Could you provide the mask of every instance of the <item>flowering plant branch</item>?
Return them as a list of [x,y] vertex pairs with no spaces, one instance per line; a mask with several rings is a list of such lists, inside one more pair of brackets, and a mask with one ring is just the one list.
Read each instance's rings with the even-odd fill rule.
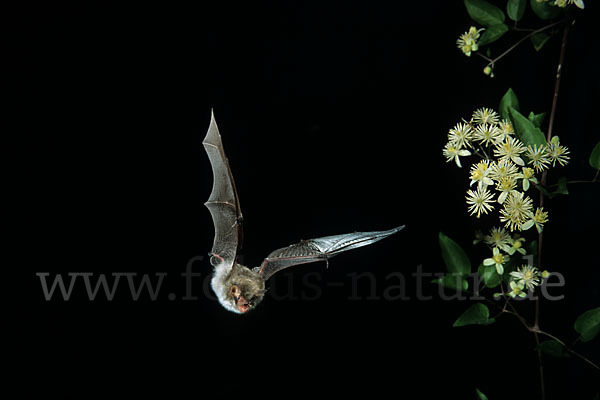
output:
[[[556,20],[538,28],[524,29],[517,26],[527,7],[527,0],[507,0],[506,12],[515,25],[510,29],[505,23],[505,14],[500,8],[484,0],[464,0],[467,11],[473,20],[484,27],[471,26],[455,43],[466,56],[476,53],[487,62],[483,72],[493,78],[495,65],[528,38],[538,52],[551,37],[552,28],[563,26],[561,47],[549,120],[546,135],[541,131],[546,113],[523,114],[516,93],[510,88],[502,98],[496,110],[485,107],[476,109],[469,117],[464,118],[449,130],[447,143],[441,151],[447,162],[453,162],[461,169],[466,162],[469,168],[469,182],[465,197],[468,213],[479,221],[492,222],[487,234],[476,231],[474,245],[482,244],[487,246],[488,256],[479,259],[478,275],[486,287],[500,289],[492,295],[496,302],[485,300],[501,310],[491,319],[488,307],[482,303],[473,304],[457,320],[453,326],[477,324],[490,325],[502,314],[514,315],[534,337],[538,356],[541,398],[545,400],[545,387],[542,354],[575,356],[596,370],[600,370],[598,364],[575,351],[562,340],[540,328],[540,303],[538,293],[551,274],[542,268],[542,246],[544,226],[550,221],[549,212],[544,209],[544,198],[568,194],[567,183],[595,183],[598,173],[589,181],[560,179],[555,183],[547,185],[548,171],[566,165],[570,160],[570,151],[553,132],[561,78],[569,29],[574,20],[570,14],[571,5],[584,9],[583,0],[530,0],[529,4],[535,15],[544,20]],[[466,252],[448,236],[440,233],[440,248],[452,279],[439,279],[436,283],[458,290],[467,288],[466,275],[470,273],[471,265]],[[574,343],[592,340],[600,333],[600,306],[581,314],[573,325],[579,336]],[[492,57],[489,45],[485,56],[479,49],[496,41],[510,30],[517,32],[528,32],[496,57]],[[535,296],[535,315],[532,323],[523,317],[513,302],[517,299]],[[600,172],[600,142],[591,153],[589,164]],[[487,398],[480,390],[476,391],[480,399]],[[551,339],[541,342],[540,335]],[[530,234],[535,226],[537,237]],[[497,300],[503,300],[503,305],[499,307]],[[537,196],[532,195],[535,189],[539,192]],[[526,263],[520,262],[522,258],[528,259]],[[472,155],[480,157],[472,161]]]

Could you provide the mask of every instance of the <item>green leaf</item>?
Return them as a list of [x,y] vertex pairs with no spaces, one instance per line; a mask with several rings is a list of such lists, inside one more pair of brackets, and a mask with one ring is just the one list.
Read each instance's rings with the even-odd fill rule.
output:
[[469,286],[468,281],[464,279],[461,275],[456,273],[446,274],[442,278],[431,281],[440,285],[447,288],[452,289],[456,291],[462,291],[467,290]]
[[546,139],[541,130],[537,127],[528,119],[521,114],[514,107],[508,106],[509,114],[517,137],[526,145],[546,145]]
[[523,16],[525,11],[526,5],[526,0],[508,0],[507,7],[507,16],[514,21],[519,21]]
[[535,348],[541,350],[545,354],[555,357],[562,358],[566,357],[570,357],[569,353],[562,344],[555,340],[548,340],[541,343]]
[[485,285],[489,288],[494,288],[500,284],[500,277],[497,273],[496,269],[494,265],[486,266],[481,263],[478,269],[478,274],[481,278]]
[[556,17],[560,14],[561,10],[560,8],[555,6],[550,6],[547,2],[539,3],[535,0],[530,0],[530,5],[534,13],[541,19],[548,20]]
[[440,231],[439,236],[439,241],[442,257],[447,268],[450,273],[458,273],[459,275],[466,276],[470,274],[471,270],[471,264],[469,259],[464,250],[458,244]]
[[591,168],[600,169],[600,142],[598,142],[595,146],[590,155],[589,162],[589,164],[593,167]]
[[487,27],[498,24],[503,23],[505,19],[505,15],[501,9],[484,0],[464,0],[465,6],[470,17],[476,22]]
[[560,194],[568,195],[569,194],[567,186],[567,178],[565,177],[560,177],[558,181],[558,185],[557,189],[553,192],[553,195]]
[[540,128],[541,125],[545,117],[546,113],[544,112],[543,112],[539,114],[535,114],[532,112],[529,113],[528,119],[533,123],[535,127]]
[[476,393],[479,399],[480,400],[488,400],[488,397],[478,389],[476,387]]
[[592,340],[600,331],[600,307],[587,311],[580,315],[575,322],[574,328],[580,335],[580,341],[585,342]]
[[542,48],[551,37],[550,35],[544,32],[538,32],[530,37],[530,41],[531,41],[536,51],[540,51]]
[[515,110],[519,111],[519,102],[517,97],[514,91],[510,87],[508,90],[500,100],[499,111],[503,119],[510,121],[510,117],[508,109],[509,106],[512,106]]
[[453,327],[457,327],[461,326],[478,324],[481,325],[488,325],[496,321],[489,318],[489,311],[488,307],[481,303],[476,303],[471,306],[457,319],[453,325]]
[[479,40],[478,45],[485,45],[491,43],[495,41],[505,34],[509,29],[507,25],[502,23],[496,24],[491,26],[484,31]]

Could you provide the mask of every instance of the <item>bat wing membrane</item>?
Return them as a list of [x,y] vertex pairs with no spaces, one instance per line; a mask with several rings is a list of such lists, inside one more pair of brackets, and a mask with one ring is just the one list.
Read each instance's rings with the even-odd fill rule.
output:
[[227,158],[224,152],[220,134],[213,113],[211,113],[211,122],[203,144],[211,163],[213,175],[213,185],[211,194],[205,205],[210,211],[214,225],[215,233],[211,255],[217,258],[210,261],[214,264],[224,262],[229,269],[235,261],[238,251],[241,246],[242,229],[241,225],[242,216],[237,192]]
[[374,243],[391,235],[401,230],[405,226],[401,226],[385,231],[363,232],[357,232],[346,234],[330,236],[303,241],[274,251],[267,256],[261,265],[259,272],[265,280],[269,279],[275,273],[291,266],[325,260],[345,251],[368,245]]

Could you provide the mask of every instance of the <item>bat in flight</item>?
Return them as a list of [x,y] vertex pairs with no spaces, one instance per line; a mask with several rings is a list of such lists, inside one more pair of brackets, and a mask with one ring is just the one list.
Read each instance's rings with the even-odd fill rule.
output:
[[258,267],[249,268],[237,262],[237,255],[242,245],[242,214],[234,181],[223,147],[220,134],[213,114],[211,111],[211,122],[203,144],[211,163],[213,175],[213,188],[206,205],[210,212],[214,223],[215,235],[210,260],[214,269],[211,281],[211,285],[221,305],[229,311],[242,314],[252,310],[262,299],[266,291],[265,286],[266,281],[277,272],[295,265],[327,260],[335,255],[345,251],[371,244],[387,237],[401,230],[405,226],[400,226],[386,231],[358,232],[306,240],[271,252]]

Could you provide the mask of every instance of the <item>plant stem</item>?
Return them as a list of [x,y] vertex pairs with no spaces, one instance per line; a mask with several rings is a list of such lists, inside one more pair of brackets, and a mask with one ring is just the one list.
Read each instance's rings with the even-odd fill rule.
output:
[[563,66],[566,50],[566,46],[569,30],[571,23],[566,22],[564,26],[560,52],[559,61],[557,68],[555,85],[552,105],[551,112],[549,119],[549,124],[547,136],[547,140],[549,143],[552,136],[553,123],[554,121],[558,97],[562,72],[562,64]]
[[[547,137],[547,142],[551,141],[553,127],[555,116],[562,73],[562,66],[564,62],[566,50],[566,45],[571,22],[567,20],[564,24],[559,60],[557,68],[555,84]],[[540,301],[538,296],[535,303],[535,314],[534,325],[532,327],[536,342],[538,344],[537,351],[539,366],[541,396],[542,400],[545,400],[545,387],[543,365],[541,350],[539,347],[539,337]],[[538,238],[538,253],[537,268],[542,269],[542,263],[543,233],[539,231]],[[546,185],[547,171],[543,171],[541,178],[541,185]],[[540,209],[543,205],[544,197],[540,191],[539,204]]]
[[[541,396],[542,400],[545,400],[545,387],[544,370],[542,358],[542,354],[541,350],[539,346],[540,342],[538,333],[534,330],[534,335],[536,343],[537,354],[539,367],[540,385]],[[538,311],[539,301],[536,301],[536,316],[538,315]]]

